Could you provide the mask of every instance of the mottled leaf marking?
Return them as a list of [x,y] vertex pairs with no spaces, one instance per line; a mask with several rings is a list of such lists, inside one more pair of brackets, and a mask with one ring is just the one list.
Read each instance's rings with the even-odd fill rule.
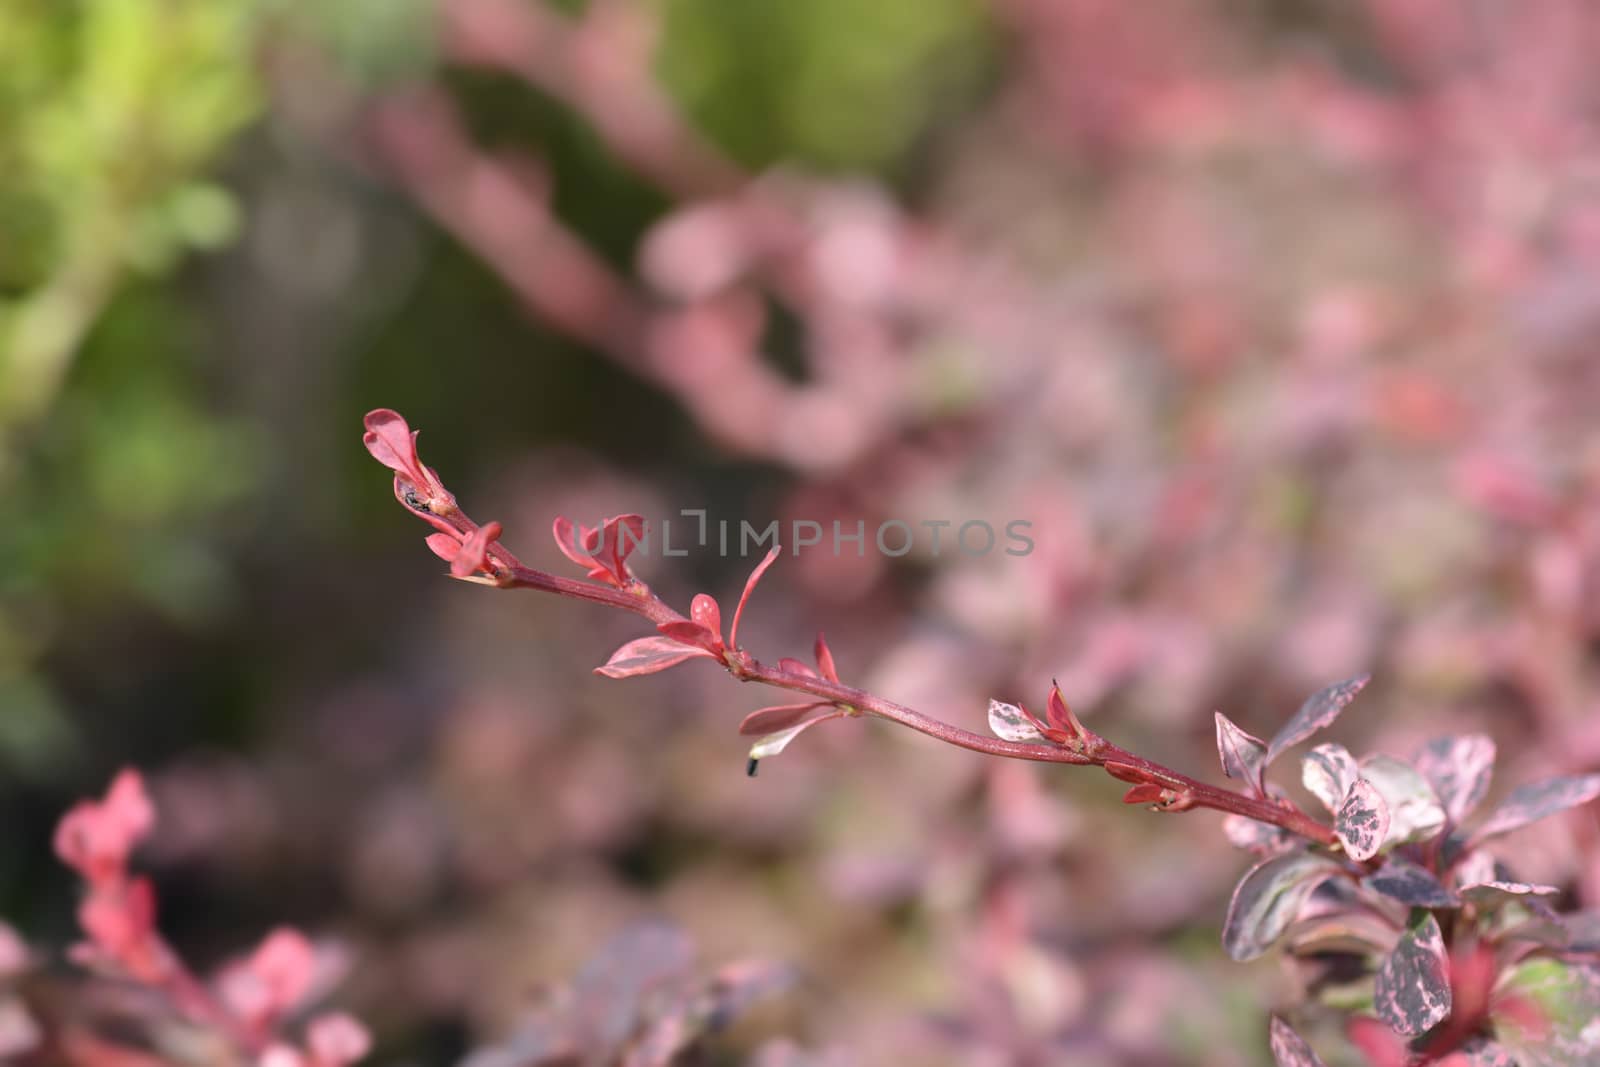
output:
[[1336,813],[1359,775],[1359,769],[1355,760],[1344,746],[1334,743],[1315,746],[1306,756],[1302,763],[1302,781],[1306,788],[1321,801],[1330,813]]
[[1457,823],[1477,807],[1487,792],[1496,755],[1496,746],[1488,736],[1478,734],[1459,736],[1446,736],[1430,740],[1418,750],[1411,762],[1429,783],[1452,821]]
[[1413,907],[1439,908],[1458,907],[1462,902],[1429,871],[1398,856],[1390,856],[1379,870],[1365,879],[1364,883],[1368,888]]
[[1449,1014],[1452,1002],[1443,938],[1438,922],[1430,912],[1414,911],[1411,923],[1379,970],[1375,985],[1375,1005],[1380,1018],[1397,1032],[1408,1037],[1420,1035],[1437,1024]]
[[1279,827],[1235,814],[1228,814],[1223,820],[1223,832],[1234,847],[1261,855],[1275,854],[1292,846],[1294,840],[1288,832]]
[[1024,712],[1019,707],[992,699],[989,704],[988,713],[988,720],[991,731],[1003,740],[1021,743],[1045,743],[1045,738]]
[[1591,800],[1600,795],[1600,773],[1551,779],[1523,786],[1514,790],[1473,835],[1474,843],[1516,829]]
[[1230,957],[1237,961],[1253,959],[1265,953],[1297,916],[1303,904],[1320,883],[1341,869],[1331,858],[1306,852],[1292,852],[1266,860],[1249,871],[1235,889],[1229,908],[1223,933],[1223,944]]
[[1368,682],[1371,676],[1363,675],[1320,690],[1306,700],[1286,725],[1276,734],[1268,745],[1267,762],[1271,762],[1284,750],[1331,724]]
[[1334,830],[1350,859],[1363,861],[1375,855],[1383,845],[1390,828],[1391,816],[1385,799],[1367,779],[1359,778],[1350,789],[1336,816]]
[[1282,1019],[1275,1015],[1271,1017],[1270,1030],[1270,1047],[1277,1067],[1324,1067],[1323,1062],[1300,1036]]
[[1461,898],[1480,907],[1496,907],[1522,899],[1559,895],[1560,891],[1558,887],[1536,884],[1505,881],[1491,881],[1463,887],[1460,891]]

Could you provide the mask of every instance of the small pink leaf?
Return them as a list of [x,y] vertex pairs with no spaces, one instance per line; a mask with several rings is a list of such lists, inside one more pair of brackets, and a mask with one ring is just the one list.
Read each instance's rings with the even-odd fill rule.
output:
[[779,659],[779,666],[782,670],[805,677],[814,678],[820,677],[813,668],[801,661],[787,656]]
[[681,620],[675,620],[658,624],[657,628],[659,632],[675,641],[685,644],[705,649],[715,655],[721,641],[714,633],[698,623]]
[[1496,756],[1496,746],[1490,737],[1479,734],[1460,736],[1444,736],[1430,741],[1417,751],[1411,762],[1428,782],[1443,805],[1452,822],[1458,823],[1481,802],[1488,789]]
[[390,409],[377,409],[367,413],[363,421],[366,431],[362,440],[370,454],[384,466],[420,484],[423,480],[419,474],[420,462],[417,456],[414,434],[402,416]]
[[834,682],[839,682],[839,677],[833,656],[822,632],[818,632],[814,648],[814,654],[820,672],[824,678]]
[[992,732],[1003,740],[1019,743],[1035,743],[1044,742],[1045,738],[1024,710],[1015,705],[991,699],[988,709],[988,723]]
[[777,732],[791,727],[816,710],[829,707],[827,702],[812,702],[808,703],[771,706],[759,709],[751,713],[741,722],[738,732],[746,736],[760,736]]
[[1363,675],[1321,690],[1306,700],[1286,725],[1276,734],[1268,745],[1267,762],[1274,761],[1281,752],[1331,724],[1368,682],[1371,676]]
[[687,646],[664,635],[635,639],[618,648],[605,665],[595,669],[596,673],[612,678],[622,678],[658,672],[697,657],[714,658],[710,652],[700,648]]
[[1277,1067],[1324,1067],[1323,1062],[1300,1036],[1280,1017],[1272,1015],[1270,1026],[1270,1047]]
[[427,536],[426,543],[436,556],[447,562],[454,560],[461,550],[460,538],[440,532],[436,532]]
[[1089,733],[1079,720],[1065,699],[1058,685],[1053,682],[1047,705],[1047,722],[1052,729],[1063,733],[1072,738],[1083,739],[1088,737]]
[[728,640],[729,647],[737,648],[737,634],[744,609],[754,589],[764,574],[779,556],[781,549],[776,545],[752,572],[748,580],[737,605]]
[[1474,843],[1521,827],[1587,802],[1600,795],[1600,773],[1551,779],[1516,788],[1485,821],[1472,836]]
[[706,593],[696,594],[691,603],[690,619],[708,630],[720,640],[722,629],[722,622],[720,608],[715,599]]
[[1153,783],[1146,783],[1132,786],[1127,790],[1122,799],[1123,804],[1133,804],[1152,803],[1160,801],[1165,791],[1161,785]]
[[1377,854],[1383,845],[1390,826],[1390,813],[1386,801],[1373,784],[1364,778],[1358,778],[1338,811],[1335,821],[1335,831],[1347,854],[1353,860],[1364,861]]
[[457,554],[451,562],[451,573],[457,577],[465,577],[486,568],[489,548],[502,532],[502,525],[496,521],[491,521],[475,531],[463,541]]
[[1220,760],[1226,776],[1246,783],[1256,796],[1266,796],[1262,774],[1265,766],[1266,746],[1264,742],[1240,728],[1220,712],[1215,712],[1216,740]]
[[820,723],[841,717],[845,712],[835,711],[809,719],[787,728],[767,735],[758,740],[750,749],[749,758],[752,763],[781,753],[800,734]]
[[1442,1021],[1450,1012],[1452,1000],[1446,956],[1441,929],[1436,918],[1429,912],[1417,908],[1406,931],[1380,968],[1375,985],[1375,1005],[1380,1018],[1399,1034],[1409,1037],[1420,1035]]

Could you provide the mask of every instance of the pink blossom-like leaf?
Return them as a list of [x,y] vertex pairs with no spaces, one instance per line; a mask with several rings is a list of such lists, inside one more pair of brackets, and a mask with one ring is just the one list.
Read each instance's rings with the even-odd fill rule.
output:
[[778,666],[787,672],[810,678],[818,678],[819,676],[813,668],[802,661],[789,657],[781,657]]
[[824,678],[834,682],[839,682],[839,677],[833,656],[822,632],[818,632],[814,648],[814,655],[820,672]]
[[343,1013],[329,1013],[312,1020],[307,1029],[307,1045],[318,1067],[347,1067],[368,1055],[372,1042],[366,1027],[350,1015]]
[[1326,688],[1314,694],[1306,700],[1291,719],[1269,742],[1266,760],[1269,764],[1283,751],[1331,724],[1369,681],[1370,675],[1363,675]]
[[690,619],[706,629],[720,641],[723,627],[720,608],[716,600],[708,594],[700,593],[695,596],[691,602]]
[[552,522],[552,533],[559,550],[571,561],[589,570],[597,566],[592,554],[599,549],[600,537],[599,531],[586,526],[578,527],[566,516],[558,516]]
[[1390,827],[1390,812],[1385,799],[1371,782],[1364,778],[1358,778],[1347,795],[1336,816],[1334,829],[1347,854],[1352,860],[1363,861],[1375,856],[1382,847]]
[[1354,782],[1361,775],[1356,761],[1344,746],[1332,743],[1315,746],[1302,761],[1302,781],[1306,788],[1321,801],[1330,813],[1337,813]]
[[1324,1067],[1323,1062],[1300,1036],[1280,1016],[1272,1015],[1270,1026],[1270,1047],[1277,1067]]
[[1420,1035],[1439,1023],[1449,1014],[1452,1002],[1447,960],[1441,929],[1436,918],[1428,911],[1416,909],[1406,931],[1380,968],[1375,983],[1375,1006],[1380,1018],[1396,1032],[1407,1037]]
[[629,576],[626,560],[644,541],[646,525],[642,516],[630,513],[609,518],[603,522],[602,542],[609,551],[611,564],[609,568],[619,586],[625,584]]
[[743,612],[754,589],[762,577],[779,556],[781,548],[776,545],[754,569],[748,579],[736,608],[728,639],[728,645],[733,648],[737,648],[737,636]]
[[596,673],[612,678],[623,678],[659,672],[696,657],[714,658],[710,652],[701,648],[689,646],[664,636],[654,636],[632,640],[616,650],[605,665],[595,669]]
[[136,770],[127,767],[116,776],[102,801],[81,801],[57,825],[53,844],[57,856],[92,883],[120,875],[130,853],[154,825],[154,810],[145,791],[142,778]]
[[1481,802],[1488,789],[1496,756],[1496,746],[1490,737],[1478,734],[1459,736],[1443,736],[1427,742],[1413,756],[1411,763],[1430,784],[1452,822],[1458,823]]
[[1216,741],[1220,761],[1226,776],[1246,783],[1257,796],[1265,796],[1263,774],[1267,749],[1264,742],[1240,728],[1220,712],[1215,712]]
[[1557,778],[1522,786],[1514,790],[1488,817],[1472,836],[1474,843],[1505,833],[1587,802],[1600,795],[1600,773]]
[[1071,738],[1080,739],[1088,737],[1089,733],[1079,720],[1064,697],[1058,684],[1053,681],[1047,704],[1047,721],[1051,729],[1061,732]]
[[416,434],[412,431],[404,418],[391,409],[377,409],[368,413],[363,420],[366,431],[363,437],[363,443],[371,455],[384,466],[406,477],[419,486],[425,482],[415,444]]
[[461,551],[461,541],[459,537],[441,532],[437,532],[427,536],[426,543],[436,556],[447,562],[453,561]]
[[451,573],[456,577],[465,577],[487,568],[487,555],[490,545],[501,535],[502,527],[499,522],[491,521],[469,535],[461,544],[458,552],[451,562]]
[[751,713],[741,722],[738,732],[746,736],[761,736],[787,729],[803,719],[815,710],[830,707],[826,701],[772,706],[759,709]]
[[658,624],[657,628],[659,632],[675,641],[705,649],[714,656],[719,655],[722,648],[720,638],[710,630],[698,623],[680,620],[676,620]]
[[1154,783],[1145,783],[1131,786],[1125,793],[1122,799],[1123,804],[1138,804],[1159,802],[1162,798],[1165,790],[1161,785]]
[[1223,945],[1229,956],[1238,962],[1253,959],[1265,953],[1295,919],[1316,887],[1341,869],[1330,857],[1298,851],[1267,859],[1246,873],[1234,891],[1223,930]]
[[1440,908],[1460,907],[1461,901],[1429,871],[1397,855],[1390,855],[1379,870],[1365,879],[1363,883],[1367,888],[1413,907]]

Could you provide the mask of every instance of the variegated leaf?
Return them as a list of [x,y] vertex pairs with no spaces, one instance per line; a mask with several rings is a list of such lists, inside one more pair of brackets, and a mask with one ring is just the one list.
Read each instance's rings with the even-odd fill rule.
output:
[[1280,827],[1238,815],[1230,814],[1223,818],[1223,832],[1234,847],[1261,855],[1273,855],[1291,846],[1294,840],[1290,834]]
[[1375,983],[1375,1005],[1380,1018],[1398,1033],[1410,1037],[1420,1035],[1435,1026],[1449,1014],[1452,1000],[1442,933],[1437,921],[1431,913],[1418,909],[1413,911],[1408,928],[1380,968]]
[[1557,896],[1561,892],[1558,887],[1536,884],[1497,880],[1465,886],[1459,892],[1463,899],[1481,907],[1497,907],[1523,899]]
[[988,710],[988,720],[991,731],[1003,740],[1021,743],[1043,743],[1046,739],[1019,707],[996,700],[991,699]]
[[1418,750],[1411,762],[1429,783],[1444,807],[1451,821],[1458,823],[1481,802],[1488,789],[1496,756],[1496,746],[1490,737],[1478,734],[1459,736],[1445,736],[1431,740]]
[[1353,860],[1364,861],[1377,854],[1384,844],[1390,828],[1391,818],[1387,803],[1377,789],[1366,778],[1358,778],[1349,791],[1335,818],[1334,829],[1347,855]]
[[1292,852],[1266,860],[1250,870],[1236,887],[1229,908],[1223,933],[1223,944],[1229,956],[1236,961],[1254,959],[1265,953],[1297,916],[1302,906],[1319,884],[1339,871],[1339,865],[1330,858],[1307,852]]
[[1475,843],[1526,825],[1589,801],[1600,795],[1600,773],[1551,779],[1519,787],[1489,816],[1472,836]]
[[1396,855],[1391,855],[1379,870],[1365,879],[1363,884],[1370,889],[1413,907],[1438,908],[1460,907],[1461,901],[1429,871]]
[[1302,781],[1306,788],[1321,801],[1330,813],[1336,813],[1359,775],[1359,768],[1355,760],[1344,746],[1334,743],[1327,743],[1313,747],[1302,762]]
[[1407,763],[1393,757],[1381,754],[1361,760],[1361,775],[1373,784],[1388,804],[1390,819],[1387,844],[1391,845],[1426,840],[1436,835],[1446,822],[1446,815],[1443,807],[1423,776]]
[[1270,1046],[1277,1067],[1324,1067],[1323,1062],[1300,1036],[1280,1016],[1272,1015],[1270,1026]]
[[1220,762],[1227,777],[1246,782],[1257,796],[1265,796],[1263,773],[1265,766],[1266,746],[1264,742],[1240,728],[1218,711],[1215,715],[1216,739]]
[[1286,725],[1276,734],[1268,745],[1267,762],[1273,761],[1284,750],[1331,724],[1367,683],[1371,676],[1363,675],[1326,688],[1314,694],[1306,700]]

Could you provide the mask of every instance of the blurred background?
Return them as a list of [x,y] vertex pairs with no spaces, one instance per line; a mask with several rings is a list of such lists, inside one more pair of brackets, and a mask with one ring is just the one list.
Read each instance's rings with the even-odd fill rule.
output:
[[[703,663],[617,683],[588,672],[641,626],[592,606],[450,583],[358,440],[365,410],[394,406],[421,430],[423,459],[528,562],[568,575],[547,534],[552,518],[705,508],[714,521],[1031,521],[1030,555],[811,551],[781,560],[758,591],[742,632],[758,657],[802,656],[824,628],[846,681],[976,730],[990,696],[1041,704],[1053,675],[1090,726],[1132,749],[1216,780],[1213,710],[1267,735],[1315,688],[1369,669],[1376,679],[1339,723],[1338,741],[1402,753],[1437,731],[1486,730],[1502,750],[1494,795],[1527,778],[1600,765],[1600,11],[1583,0],[872,0],[6,0],[0,40],[0,909],[38,943],[71,941],[73,886],[49,850],[54,818],[126,763],[147,771],[162,821],[147,855],[169,935],[197,965],[218,962],[285,921],[345,946],[354,968],[334,999],[372,1024],[384,1064],[443,1064],[502,1041],[620,930],[645,917],[681,926],[708,966],[757,957],[792,965],[797,981],[717,1040],[705,1063],[733,1063],[780,1035],[829,1064],[1265,1065],[1265,1013],[1293,1001],[1299,977],[1280,962],[1228,963],[1217,940],[1229,890],[1250,859],[1226,847],[1214,812],[1167,819],[1120,807],[1118,784],[1090,771],[992,762],[881,724],[848,720],[810,733],[748,780],[737,721],[767,699]],[[1600,905],[1600,831],[1591,812],[1523,833],[1504,848],[1521,874]],[[673,604],[708,590],[730,607],[754,559],[695,549],[637,568]],[[1340,1042],[1305,1024],[1332,1063]]]

